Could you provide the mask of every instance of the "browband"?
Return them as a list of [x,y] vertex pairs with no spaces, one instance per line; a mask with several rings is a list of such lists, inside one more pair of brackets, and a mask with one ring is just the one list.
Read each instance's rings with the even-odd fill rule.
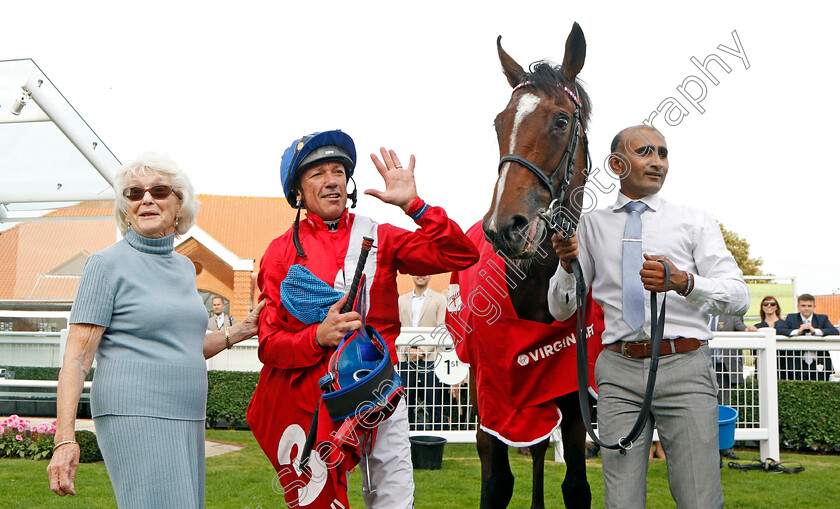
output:
[[[577,106],[580,106],[580,102],[576,94],[570,89],[564,85],[559,84],[558,82],[558,86],[562,86],[564,90],[573,100]],[[524,81],[513,88],[512,94],[521,88],[533,85],[533,81]]]

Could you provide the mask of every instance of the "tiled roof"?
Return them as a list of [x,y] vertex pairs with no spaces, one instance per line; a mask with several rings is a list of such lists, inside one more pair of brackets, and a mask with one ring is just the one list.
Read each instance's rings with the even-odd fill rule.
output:
[[[51,212],[48,216],[58,217],[95,216],[102,216],[102,219],[39,221],[22,223],[0,234],[0,299],[29,299],[35,287],[38,276],[60,265],[83,250],[90,252],[100,250],[112,244],[117,239],[117,232],[113,217],[113,202],[84,202],[76,206]],[[75,292],[69,295],[55,298],[72,299]]]
[[81,276],[65,276],[39,275],[36,279],[35,283],[27,299],[40,300],[67,300],[76,294]]
[[250,258],[255,260],[254,271],[259,271],[259,263],[269,243],[290,227],[294,220],[296,210],[289,206],[285,198],[251,197],[208,195],[197,195],[201,203],[197,220],[198,226],[241,258]]
[[815,312],[821,314],[827,314],[832,324],[837,324],[840,319],[840,295],[833,294],[831,295],[815,295],[816,302],[815,303]]
[[13,289],[16,278],[17,270],[18,246],[18,242],[20,235],[19,227],[17,227],[1,232],[0,233],[0,299],[7,299],[12,298]]

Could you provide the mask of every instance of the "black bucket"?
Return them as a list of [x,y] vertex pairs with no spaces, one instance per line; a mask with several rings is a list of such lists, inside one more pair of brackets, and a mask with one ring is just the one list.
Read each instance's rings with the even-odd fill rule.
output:
[[445,438],[433,436],[416,436],[410,437],[412,462],[414,469],[429,470],[436,470],[441,469],[444,449],[447,442]]

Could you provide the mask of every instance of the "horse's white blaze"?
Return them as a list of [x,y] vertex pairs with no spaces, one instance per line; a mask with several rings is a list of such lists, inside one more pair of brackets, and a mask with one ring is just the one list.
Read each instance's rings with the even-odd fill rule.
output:
[[536,109],[541,99],[536,95],[528,93],[521,96],[518,104],[513,126],[508,153],[513,153],[516,145],[516,141],[519,127],[525,118]]
[[[518,102],[508,151],[509,155],[514,152],[519,127],[525,118],[536,109],[541,99],[537,95],[526,93],[521,96]],[[498,209],[501,197],[504,191],[505,181],[510,164],[508,161],[501,169],[498,181],[495,202],[495,207],[492,219],[492,224],[496,226]]]

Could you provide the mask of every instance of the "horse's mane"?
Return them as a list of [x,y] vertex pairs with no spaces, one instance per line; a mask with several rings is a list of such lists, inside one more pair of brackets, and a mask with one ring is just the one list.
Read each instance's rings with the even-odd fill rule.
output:
[[[558,94],[559,85],[565,86],[575,92],[581,103],[581,112],[584,128],[588,126],[591,110],[591,101],[589,96],[584,88],[581,80],[576,79],[574,84],[569,82],[560,66],[555,66],[547,61],[538,61],[533,63],[522,81],[531,81],[533,87],[547,94]],[[559,93],[566,94],[561,89]]]

